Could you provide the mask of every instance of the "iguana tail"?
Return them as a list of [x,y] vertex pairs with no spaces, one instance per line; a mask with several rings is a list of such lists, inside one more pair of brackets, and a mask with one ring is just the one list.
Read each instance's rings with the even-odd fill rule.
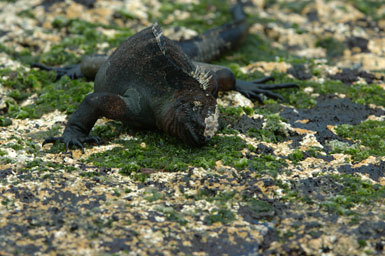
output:
[[243,42],[247,35],[249,26],[247,23],[243,5],[240,0],[238,0],[231,10],[234,21],[229,24],[225,24],[221,26],[208,30],[202,34],[188,40],[182,40],[178,42],[183,51],[194,61],[207,62],[216,58],[222,55],[226,52],[235,48],[241,43]]

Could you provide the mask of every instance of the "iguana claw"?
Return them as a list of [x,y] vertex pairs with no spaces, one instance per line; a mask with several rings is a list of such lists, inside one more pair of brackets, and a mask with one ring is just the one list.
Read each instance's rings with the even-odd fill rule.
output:
[[68,151],[71,145],[76,146],[82,150],[82,153],[85,153],[83,143],[90,143],[94,142],[98,145],[100,145],[101,141],[101,139],[97,136],[87,136],[79,138],[71,138],[67,135],[62,135],[64,136],[56,137],[49,137],[44,140],[42,144],[42,146],[49,143],[56,143],[57,141],[61,142],[65,144],[66,151]]
[[252,81],[236,80],[235,89],[242,94],[248,98],[257,100],[261,103],[263,103],[263,99],[261,95],[262,94],[268,97],[268,98],[284,100],[280,94],[270,91],[275,89],[290,88],[298,88],[298,85],[294,83],[274,84],[262,84],[265,82],[274,80],[274,77],[268,76],[263,78]]
[[60,67],[53,67],[45,65],[41,63],[34,63],[30,65],[32,66],[30,67],[35,67],[40,69],[43,70],[51,71],[55,71],[56,73],[54,80],[55,81],[59,80],[61,77],[66,75],[67,76],[72,79],[75,79],[83,77],[83,75],[80,69],[80,64],[66,65],[68,66]]

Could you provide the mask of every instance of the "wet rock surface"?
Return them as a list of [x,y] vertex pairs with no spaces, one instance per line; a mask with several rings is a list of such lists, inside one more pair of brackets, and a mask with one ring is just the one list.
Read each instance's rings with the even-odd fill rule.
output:
[[[309,130],[316,131],[316,136],[318,141],[325,146],[326,141],[335,139],[344,140],[327,128],[331,126],[346,124],[356,125],[367,119],[369,115],[381,116],[385,115],[385,111],[381,109],[373,109],[367,106],[355,103],[351,99],[338,97],[333,95],[324,95],[317,98],[317,105],[313,108],[296,110],[289,108],[284,109],[280,114],[280,115],[291,122],[295,128],[296,127]],[[306,123],[295,122],[298,120],[307,120]]]

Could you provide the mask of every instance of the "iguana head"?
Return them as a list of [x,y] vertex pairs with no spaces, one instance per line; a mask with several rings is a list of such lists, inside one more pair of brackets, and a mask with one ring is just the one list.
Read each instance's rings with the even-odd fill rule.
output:
[[158,127],[170,134],[178,137],[188,144],[196,146],[202,145],[210,139],[216,132],[218,128],[218,117],[219,115],[215,96],[218,88],[216,79],[212,72],[196,66],[181,50],[174,42],[163,36],[160,28],[157,24],[153,24],[152,31],[157,45],[164,58],[161,69],[162,70],[165,83],[165,87],[173,88],[172,92],[167,102],[161,103],[164,107],[160,115],[161,119],[157,121]]
[[170,134],[179,138],[189,145],[196,146],[200,146],[206,143],[210,138],[214,136],[218,129],[218,121],[219,113],[215,98],[209,94],[191,95],[183,97],[180,96],[172,100],[173,104],[169,105],[166,111],[164,111],[162,120],[160,120],[161,126],[160,128]]

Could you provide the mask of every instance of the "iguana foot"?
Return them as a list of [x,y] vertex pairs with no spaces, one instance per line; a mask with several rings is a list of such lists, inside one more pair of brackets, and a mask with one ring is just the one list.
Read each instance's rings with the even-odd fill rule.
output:
[[248,98],[257,100],[261,103],[263,103],[263,99],[262,94],[269,98],[276,99],[284,100],[280,94],[270,91],[275,89],[290,88],[298,88],[298,85],[294,83],[274,84],[262,84],[266,82],[274,80],[274,77],[268,76],[263,78],[252,81],[245,81],[236,79],[235,89],[242,94]]
[[72,136],[68,134],[63,134],[63,136],[59,137],[49,137],[44,140],[42,144],[42,146],[49,143],[56,143],[57,141],[61,142],[65,144],[66,151],[68,151],[70,146],[76,146],[82,150],[82,153],[85,153],[83,145],[83,143],[96,143],[100,146],[101,140],[98,136]]
[[83,75],[80,69],[80,64],[75,64],[69,65],[62,67],[53,67],[45,65],[41,63],[35,63],[31,64],[31,67],[35,67],[41,69],[41,70],[54,71],[56,72],[56,77],[55,75],[54,81],[56,81],[60,79],[61,77],[66,75],[67,76],[72,79],[77,79],[83,77]]

